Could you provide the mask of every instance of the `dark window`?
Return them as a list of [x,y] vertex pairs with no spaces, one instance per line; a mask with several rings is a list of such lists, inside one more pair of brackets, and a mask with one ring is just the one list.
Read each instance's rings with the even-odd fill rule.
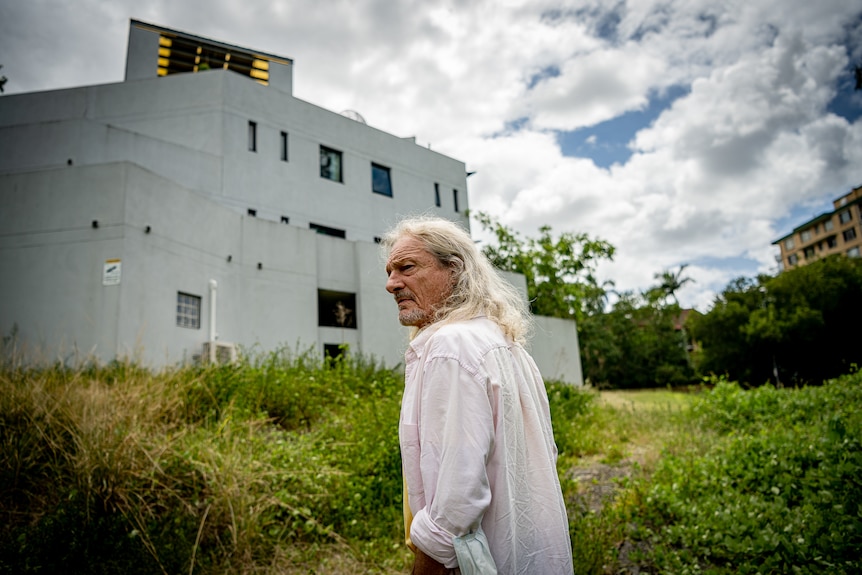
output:
[[320,148],[320,177],[338,182],[343,182],[342,173],[342,152],[331,149],[321,145]]
[[201,305],[201,297],[181,292],[177,292],[176,318],[177,326],[194,329],[200,329]]
[[435,183],[434,186],[435,204],[436,208],[441,206],[441,199],[440,194],[439,183]]
[[845,242],[851,241],[852,240],[856,238],[856,233],[855,228],[849,228],[843,232],[843,237]]
[[459,212],[459,196],[458,191],[457,189],[453,189],[453,196],[454,210],[455,212]]
[[836,236],[831,236],[826,239],[826,244],[828,248],[833,248],[837,247],[837,240]]
[[248,150],[253,152],[257,152],[257,123],[252,121],[248,121]]
[[798,256],[795,254],[790,254],[788,257],[788,264],[792,266],[797,264],[798,260]]
[[336,360],[343,357],[346,353],[347,349],[346,345],[341,344],[323,343],[324,353],[324,358],[329,362]]
[[391,181],[390,169],[386,167],[373,163],[372,164],[372,192],[391,197],[393,196]]
[[356,295],[352,293],[318,289],[318,325],[325,327],[336,327],[356,329],[357,325],[356,316]]
[[288,162],[288,133],[283,131],[280,134],[280,157],[281,161]]
[[839,213],[839,220],[841,224],[851,221],[852,217],[852,213],[849,209]]
[[313,223],[309,223],[309,227],[315,231],[320,234],[327,235],[344,239],[347,236],[344,230],[337,229]]
[[815,250],[813,246],[808,246],[810,247],[805,248],[804,253],[806,260],[809,260],[814,258],[815,254]]

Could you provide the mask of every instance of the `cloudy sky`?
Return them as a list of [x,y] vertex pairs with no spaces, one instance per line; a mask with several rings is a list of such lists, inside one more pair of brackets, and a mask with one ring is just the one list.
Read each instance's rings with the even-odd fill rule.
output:
[[526,235],[534,235],[543,223],[558,231],[585,232],[617,247],[615,261],[600,270],[622,290],[642,290],[655,283],[654,274],[688,263],[687,274],[695,280],[679,294],[681,304],[704,310],[733,277],[777,272],[774,241],[811,217],[831,209],[831,201],[862,182],[862,90],[855,92],[854,65],[862,65],[862,0],[636,0],[632,1],[548,0],[8,0],[0,3],[0,61],[7,94],[122,81],[130,17],[294,59],[294,95],[332,111],[357,110],[371,125],[460,159],[476,174],[469,179],[470,208],[489,212]]

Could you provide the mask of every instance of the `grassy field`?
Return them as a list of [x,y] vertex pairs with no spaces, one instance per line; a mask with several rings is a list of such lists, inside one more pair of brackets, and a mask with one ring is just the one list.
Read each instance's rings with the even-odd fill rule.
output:
[[[391,574],[407,572],[411,556],[402,543],[400,458],[396,436],[402,375],[360,359],[324,363],[285,351],[217,368],[186,367],[153,373],[131,364],[28,370],[11,365],[0,371],[0,573],[119,573]],[[595,393],[551,382],[548,387],[577,573],[852,573],[860,571],[862,480],[862,375],[855,373],[820,387],[797,390],[746,390],[720,380],[697,394],[665,390]]]

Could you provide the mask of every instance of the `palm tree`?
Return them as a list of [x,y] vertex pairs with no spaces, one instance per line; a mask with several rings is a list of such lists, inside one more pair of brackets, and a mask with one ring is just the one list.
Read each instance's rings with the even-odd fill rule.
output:
[[675,273],[667,269],[661,273],[654,274],[654,278],[661,282],[657,289],[663,293],[665,298],[671,297],[678,306],[679,302],[676,296],[676,292],[684,285],[689,282],[696,281],[690,277],[683,277],[683,273],[685,269],[689,264],[680,264],[678,271]]

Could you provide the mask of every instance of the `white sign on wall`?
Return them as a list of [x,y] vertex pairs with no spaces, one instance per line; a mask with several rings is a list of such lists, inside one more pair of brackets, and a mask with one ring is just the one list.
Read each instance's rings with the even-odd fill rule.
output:
[[103,271],[103,284],[104,286],[120,284],[121,278],[121,259],[109,259],[105,261]]

